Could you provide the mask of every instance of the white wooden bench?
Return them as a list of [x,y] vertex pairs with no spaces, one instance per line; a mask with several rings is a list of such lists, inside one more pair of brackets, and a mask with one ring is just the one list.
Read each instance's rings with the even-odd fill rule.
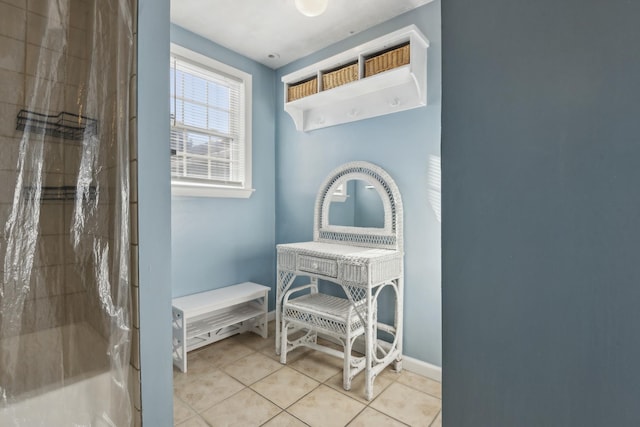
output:
[[187,352],[220,340],[229,336],[247,331],[252,331],[267,339],[267,316],[269,287],[250,282],[245,282],[239,284],[177,298],[172,299],[173,329],[173,364],[183,372],[187,372]]

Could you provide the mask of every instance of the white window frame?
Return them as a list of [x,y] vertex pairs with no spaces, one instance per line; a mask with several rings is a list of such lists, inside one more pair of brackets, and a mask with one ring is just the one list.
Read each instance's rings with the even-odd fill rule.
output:
[[344,182],[337,186],[334,192],[331,197],[331,200],[337,202],[345,202],[346,200],[349,196],[347,193],[347,189],[346,182]]
[[244,128],[245,162],[244,168],[245,174],[244,184],[243,188],[212,184],[179,181],[171,179],[172,196],[203,197],[238,198],[249,198],[255,190],[252,186],[252,75],[211,58],[175,44],[171,42],[171,54],[185,59],[204,69],[215,73],[232,76],[242,81],[244,88],[245,130]]

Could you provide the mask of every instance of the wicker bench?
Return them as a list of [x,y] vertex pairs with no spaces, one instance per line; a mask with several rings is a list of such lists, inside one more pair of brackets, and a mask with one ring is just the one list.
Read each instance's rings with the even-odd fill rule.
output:
[[245,282],[239,284],[177,298],[172,300],[173,328],[173,364],[183,372],[187,372],[187,352],[215,342],[232,335],[248,331],[252,331],[267,339],[267,312],[269,287],[250,282]]

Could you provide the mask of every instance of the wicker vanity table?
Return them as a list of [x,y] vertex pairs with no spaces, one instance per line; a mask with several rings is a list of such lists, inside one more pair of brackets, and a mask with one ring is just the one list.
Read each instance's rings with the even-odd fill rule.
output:
[[[345,378],[345,388],[350,387],[350,379],[363,370],[365,377],[365,397],[370,400],[373,396],[373,383],[376,376],[389,364],[394,363],[397,371],[401,371],[402,349],[403,288],[403,221],[401,197],[396,184],[384,170],[375,165],[365,162],[353,162],[344,165],[333,171],[321,186],[317,196],[314,212],[314,241],[277,245],[276,345],[276,351],[279,355],[284,342],[293,348],[302,345],[332,354],[345,357],[352,368],[349,378]],[[351,359],[350,350],[339,353],[318,344],[314,333],[290,343],[281,329],[283,299],[291,287],[295,278],[301,276],[309,277],[312,287],[317,285],[318,278],[338,284],[344,291],[358,318],[355,323],[364,328],[364,357]],[[364,227],[330,224],[329,211],[332,202],[350,180],[365,181],[369,190],[375,189],[380,197],[384,211],[384,225],[380,227]],[[384,288],[390,288],[394,294],[395,306],[394,321],[390,324],[381,323],[377,317],[378,297]],[[321,319],[317,330],[338,336],[345,327]],[[378,331],[383,331],[387,337],[385,341],[378,339]],[[304,323],[297,322],[297,326],[305,330]],[[304,314],[302,322],[308,321],[309,316]]]

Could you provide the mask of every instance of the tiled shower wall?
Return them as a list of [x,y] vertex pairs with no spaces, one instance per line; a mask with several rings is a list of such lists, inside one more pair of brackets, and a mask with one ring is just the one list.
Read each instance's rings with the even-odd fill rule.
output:
[[[87,27],[90,2],[83,0],[70,0],[70,17],[68,34],[45,33],[49,0],[0,0],[0,44],[2,51],[0,58],[0,224],[5,225],[12,206],[17,173],[16,166],[22,132],[15,129],[18,112],[28,104],[36,83],[44,83],[38,80],[38,62],[58,63],[46,83],[51,90],[49,102],[40,106],[39,111],[57,114],[61,111],[82,113],[79,102],[84,88],[81,82],[88,63]],[[30,289],[21,318],[20,334],[25,334],[74,323],[88,322],[103,338],[108,334],[108,324],[99,305],[95,290],[92,266],[87,258],[78,259],[69,242],[74,201],[43,201],[41,206],[38,242]],[[139,352],[137,209],[136,76],[134,56],[131,78],[130,129],[130,192],[131,248],[132,346],[130,390],[133,398],[135,425],[141,425],[140,373]],[[75,185],[82,146],[77,142],[46,136],[44,140],[43,186]],[[110,193],[101,209],[115,210],[114,199],[115,159],[111,159],[98,177],[101,187]],[[113,248],[113,230],[110,224],[103,224],[94,232],[108,240]],[[131,0],[134,26],[134,50],[136,45],[137,1]],[[6,245],[0,245],[0,260],[4,260]],[[50,62],[60,53],[64,54],[62,61]],[[0,261],[0,273],[5,265]]]
[[[81,0],[73,0],[69,30],[68,45],[63,59],[48,76],[52,79],[45,82],[38,82],[38,64],[63,52],[62,35],[49,33],[45,36],[47,0],[0,0],[0,45],[4,51],[0,58],[0,154],[0,223],[4,225],[11,209],[17,174],[16,168],[22,131],[16,130],[16,118],[19,110],[27,105],[36,83],[46,85],[52,90],[48,99],[41,107],[40,112],[78,111],[79,77],[87,67],[86,28],[88,6]],[[86,286],[82,286],[84,263],[76,258],[69,242],[69,233],[73,204],[65,201],[46,201],[41,204],[39,235],[30,289],[23,312],[21,333],[28,333],[85,320]],[[51,137],[44,137],[43,186],[75,185],[82,149],[78,142]],[[3,259],[6,248],[3,244],[0,255]],[[25,173],[31,172],[31,166],[26,166]]]

